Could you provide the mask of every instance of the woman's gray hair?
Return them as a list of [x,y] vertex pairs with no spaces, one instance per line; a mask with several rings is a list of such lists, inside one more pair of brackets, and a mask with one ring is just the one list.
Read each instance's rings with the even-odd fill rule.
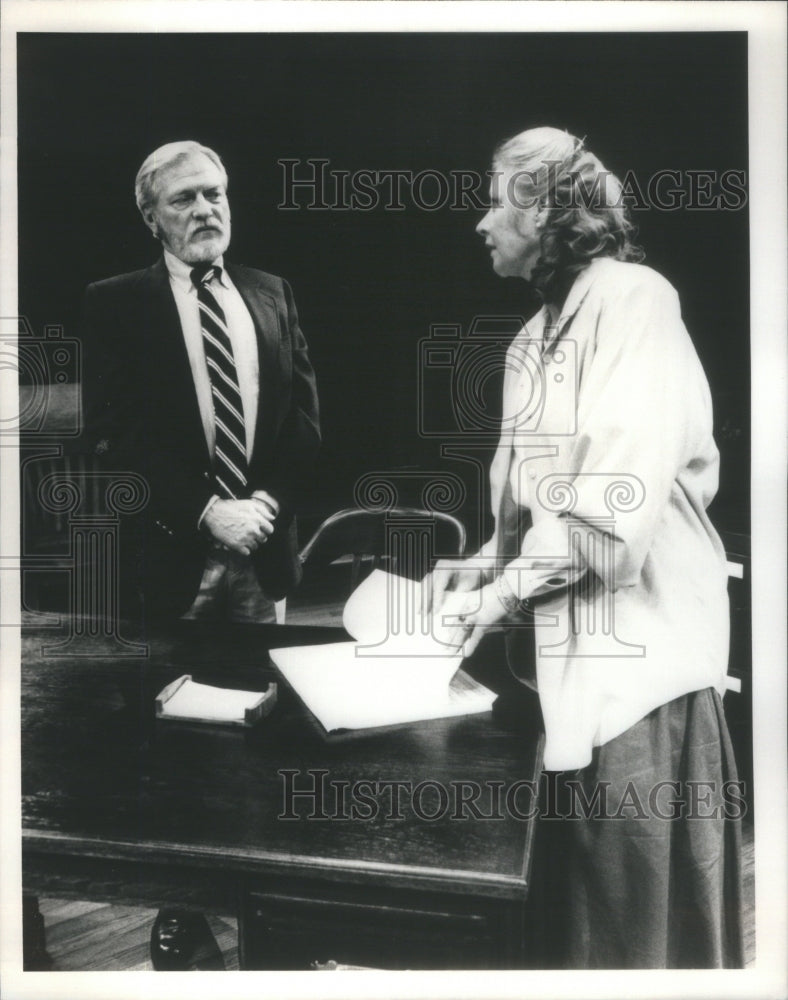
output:
[[507,192],[518,207],[528,207],[546,195],[551,182],[563,168],[571,162],[582,142],[565,131],[550,127],[539,127],[524,131],[506,140],[497,147],[493,156],[493,164],[496,169],[507,168],[513,170],[515,191]]
[[643,251],[632,242],[636,231],[622,198],[622,184],[585,146],[584,141],[556,128],[540,127],[522,132],[505,141],[496,149],[493,159],[494,170],[511,170],[509,198],[516,207],[524,209],[539,203],[547,212],[541,239],[541,253],[530,280],[544,299],[562,297],[577,274],[595,257],[604,256],[631,261],[643,260]]
[[155,201],[156,195],[155,186],[157,175],[163,170],[196,153],[202,154],[218,167],[222,175],[225,188],[227,184],[227,173],[219,156],[215,151],[192,140],[167,143],[154,151],[145,159],[136,176],[135,183],[135,197],[137,206],[142,213]]

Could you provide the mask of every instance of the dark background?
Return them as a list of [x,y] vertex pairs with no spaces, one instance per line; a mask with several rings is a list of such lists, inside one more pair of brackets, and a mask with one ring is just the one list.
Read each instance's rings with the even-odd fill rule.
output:
[[[617,34],[151,35],[28,34],[19,36],[19,302],[34,331],[60,323],[69,337],[78,336],[79,301],[88,282],[151,264],[158,252],[133,203],[133,178],[145,155],[164,142],[192,137],[218,150],[228,168],[234,225],[229,258],[285,276],[292,284],[318,376],[325,444],[306,518],[307,526],[337,507],[353,505],[353,484],[365,472],[405,470],[416,491],[432,471],[451,471],[465,478],[469,467],[440,455],[441,440],[419,434],[419,341],[429,336],[431,323],[457,323],[466,330],[476,316],[530,314],[538,307],[523,281],[498,279],[474,230],[482,212],[441,209],[429,213],[409,205],[405,211],[281,211],[283,173],[277,159],[328,158],[332,169],[488,170],[492,149],[502,139],[525,128],[549,123],[586,138],[588,145],[619,177],[632,169],[643,187],[656,170],[747,170],[746,34],[740,33]],[[711,383],[722,463],[721,489],[711,514],[721,530],[749,533],[749,315],[748,212],[739,211],[639,211],[634,214],[647,262],[677,286],[687,324]],[[449,378],[434,384],[427,404],[434,427],[451,417]],[[471,476],[460,514],[474,530],[477,485]],[[493,380],[482,402],[493,415],[500,399]],[[399,499],[413,501],[406,484]]]

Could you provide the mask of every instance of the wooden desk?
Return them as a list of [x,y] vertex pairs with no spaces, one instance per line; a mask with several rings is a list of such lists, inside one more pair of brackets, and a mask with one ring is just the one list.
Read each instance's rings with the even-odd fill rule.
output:
[[[520,968],[535,964],[527,902],[535,822],[507,814],[504,795],[515,782],[539,780],[542,746],[534,720],[515,731],[487,715],[424,724],[328,744],[282,681],[276,712],[253,731],[156,722],[153,707],[155,693],[185,671],[199,681],[260,690],[276,675],[266,655],[269,646],[338,640],[341,630],[278,626],[209,626],[184,622],[145,638],[150,647],[148,659],[111,659],[98,639],[92,656],[77,659],[42,655],[42,646],[58,640],[51,630],[26,630],[22,638],[23,884],[25,893],[150,905],[187,904],[239,916],[241,965],[246,968],[295,969],[329,961],[389,968]],[[282,770],[294,771],[297,789],[312,788],[322,770],[326,781],[347,782],[345,808],[333,794],[292,799],[289,820]],[[485,819],[463,804],[460,782],[476,782],[483,790],[475,805]],[[420,801],[409,793],[422,782],[437,782],[451,798],[445,810],[436,785],[422,786]],[[401,782],[399,817],[386,782]],[[522,813],[533,803],[523,787],[514,802]],[[501,788],[501,809],[494,807],[494,787]],[[344,818],[355,801],[357,817]]]

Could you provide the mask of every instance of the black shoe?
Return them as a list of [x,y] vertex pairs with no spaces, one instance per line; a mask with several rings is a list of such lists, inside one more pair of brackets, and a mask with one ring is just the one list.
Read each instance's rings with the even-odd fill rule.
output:
[[150,953],[154,971],[225,970],[225,966],[220,949],[204,915],[200,913],[177,909],[161,909],[158,914],[151,931]]
[[53,967],[53,961],[46,949],[44,920],[38,908],[38,897],[23,895],[23,971],[50,971]]

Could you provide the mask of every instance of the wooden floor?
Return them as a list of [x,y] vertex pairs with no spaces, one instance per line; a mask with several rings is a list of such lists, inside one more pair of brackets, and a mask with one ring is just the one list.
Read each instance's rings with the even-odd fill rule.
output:
[[[152,969],[149,952],[151,929],[158,911],[138,907],[118,906],[77,901],[44,899],[39,901],[39,907],[45,921],[47,950],[54,963],[53,969],[60,971],[143,971]],[[226,969],[238,970],[237,921],[227,918],[221,918],[205,914],[222,953]]]
[[[131,971],[151,969],[148,948],[151,929],[157,911],[133,907],[42,899],[39,903],[46,927],[47,948],[55,971]],[[754,840],[752,823],[744,824],[743,865],[745,962],[748,969],[755,964],[754,866]],[[206,915],[222,954],[227,970],[238,970],[237,924],[234,920]]]
[[[142,908],[50,899],[43,899],[38,902],[46,925],[47,949],[57,971],[123,971],[150,970],[149,939],[156,911]],[[326,588],[305,582],[294,599],[288,601],[285,620],[289,624],[341,625],[341,611],[344,601],[336,602],[336,594],[349,594],[349,566],[343,565],[331,570],[337,574]],[[745,959],[747,968],[754,966],[755,952],[754,862],[754,839],[752,822],[747,821],[743,830],[743,872]],[[228,970],[238,970],[237,921],[206,914]],[[327,593],[334,594],[333,600],[326,597]]]

